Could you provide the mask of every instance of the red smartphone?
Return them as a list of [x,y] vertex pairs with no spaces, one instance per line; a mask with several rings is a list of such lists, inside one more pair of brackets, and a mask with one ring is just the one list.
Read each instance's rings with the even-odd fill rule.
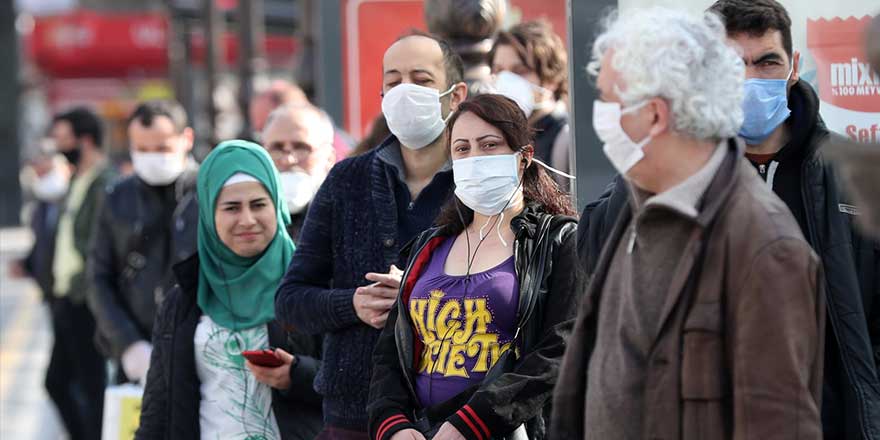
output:
[[273,368],[283,365],[283,362],[275,356],[273,349],[263,349],[261,350],[252,350],[242,351],[241,354],[252,363],[259,366]]

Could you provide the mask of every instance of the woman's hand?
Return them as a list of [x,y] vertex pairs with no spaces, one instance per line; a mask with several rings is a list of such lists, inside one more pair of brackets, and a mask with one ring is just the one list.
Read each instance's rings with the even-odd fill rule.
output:
[[397,432],[392,436],[390,440],[426,440],[423,434],[418,431],[414,429],[404,429]]
[[283,365],[276,367],[265,367],[254,364],[246,359],[245,364],[258,381],[278,390],[285,390],[289,388],[291,383],[290,378],[290,369],[294,360],[294,356],[281,349],[275,348],[274,355],[283,362]]
[[466,440],[457,429],[453,425],[446,421],[440,428],[433,438],[432,440]]

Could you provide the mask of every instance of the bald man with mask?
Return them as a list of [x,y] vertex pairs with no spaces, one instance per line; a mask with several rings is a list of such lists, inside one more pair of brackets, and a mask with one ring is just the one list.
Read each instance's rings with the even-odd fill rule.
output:
[[325,426],[320,439],[368,439],[366,407],[372,368],[372,351],[396,297],[401,275],[400,248],[418,233],[430,226],[451,192],[453,182],[450,162],[446,151],[445,120],[467,96],[467,87],[462,80],[462,61],[444,41],[426,34],[411,34],[400,38],[387,49],[383,61],[383,112],[393,135],[368,153],[342,161],[331,170],[312,202],[299,238],[297,250],[276,297],[276,314],[280,320],[305,332],[325,335],[322,367],[315,381],[315,388],[322,394]]
[[291,223],[287,230],[296,243],[304,221],[308,207],[317,191],[336,161],[336,153],[333,147],[334,131],[332,122],[325,112],[309,104],[286,104],[274,110],[268,117],[261,137],[262,143],[269,153],[280,174],[284,197],[291,215]]

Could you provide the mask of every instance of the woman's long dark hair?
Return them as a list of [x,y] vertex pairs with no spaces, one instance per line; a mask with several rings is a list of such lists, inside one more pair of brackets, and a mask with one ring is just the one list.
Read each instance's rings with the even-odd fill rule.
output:
[[[447,149],[451,148],[451,132],[456,122],[462,114],[469,112],[473,114],[501,131],[508,145],[514,152],[522,152],[528,146],[533,145],[533,134],[523,112],[513,100],[499,94],[482,94],[463,102],[450,118],[447,125]],[[543,212],[554,215],[576,215],[569,194],[563,191],[541,166],[533,161],[523,173],[522,182],[523,196],[526,204],[538,204]],[[473,211],[462,203],[453,195],[442,209],[435,224],[447,227],[450,234],[458,234],[473,221]],[[462,225],[459,212],[460,212],[466,225]]]

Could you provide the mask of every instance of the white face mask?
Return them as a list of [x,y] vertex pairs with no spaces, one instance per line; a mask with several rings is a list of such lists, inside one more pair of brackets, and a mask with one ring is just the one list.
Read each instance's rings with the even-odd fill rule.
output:
[[64,176],[57,168],[54,168],[34,182],[32,189],[36,198],[42,201],[49,202],[54,202],[60,200],[67,192],[69,185],[69,179]]
[[604,143],[603,150],[607,157],[618,172],[624,175],[644,157],[643,147],[652,140],[650,135],[637,143],[632,140],[621,127],[620,120],[622,115],[635,111],[645,105],[648,101],[623,109],[618,103],[595,100],[593,114],[593,126],[600,140]]
[[302,171],[286,171],[279,173],[284,197],[288,207],[290,214],[298,214],[302,212],[311,201],[316,193],[323,179],[316,178]]
[[394,87],[385,94],[382,101],[382,109],[389,129],[405,147],[412,149],[420,149],[430,144],[440,136],[445,128],[445,121],[442,116],[441,105],[439,99],[454,91],[455,85],[441,95],[436,89],[409,83],[403,83]]
[[173,183],[184,171],[186,167],[186,160],[177,153],[152,153],[136,152],[131,152],[132,163],[135,173],[145,182],[149,185],[156,186],[161,186]]
[[518,192],[521,197],[519,171],[519,153],[514,154],[480,156],[453,160],[453,170],[455,185],[455,194],[466,206],[483,215],[490,216],[497,215],[514,204]]
[[533,113],[537,105],[535,97],[536,93],[544,94],[545,92],[550,93],[546,89],[529,81],[525,78],[509,71],[501,71],[495,76],[494,87],[495,93],[503,95],[515,101],[522,110],[527,118]]

